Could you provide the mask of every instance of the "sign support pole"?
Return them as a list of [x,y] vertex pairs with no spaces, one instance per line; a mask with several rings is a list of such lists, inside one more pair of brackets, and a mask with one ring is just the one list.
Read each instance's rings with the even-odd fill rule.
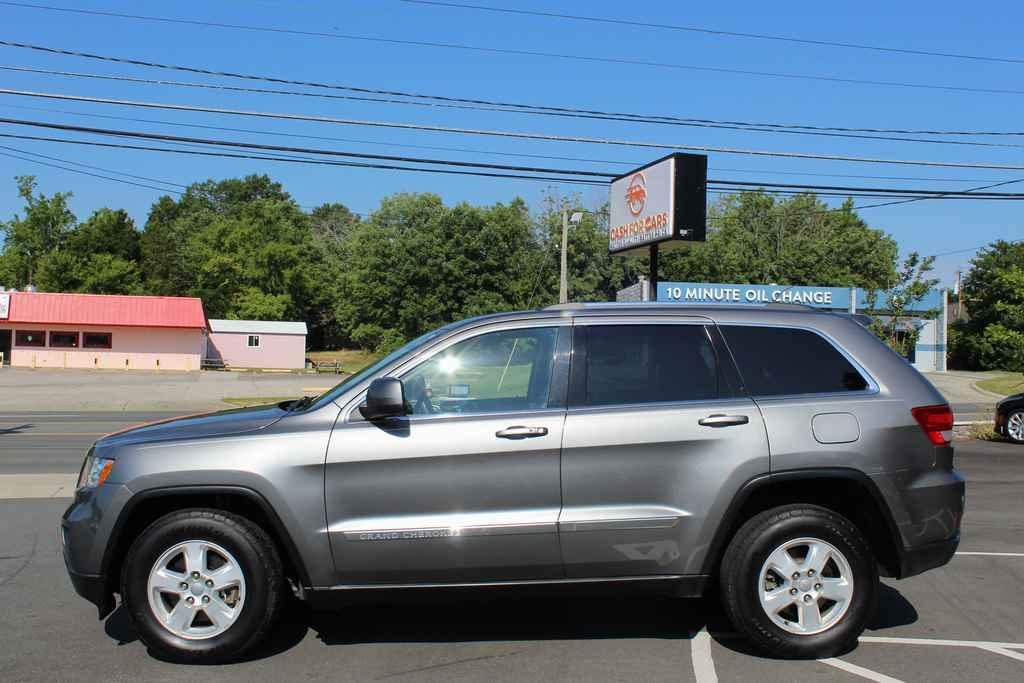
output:
[[659,244],[655,243],[650,245],[649,250],[649,275],[650,301],[657,301],[658,289]]

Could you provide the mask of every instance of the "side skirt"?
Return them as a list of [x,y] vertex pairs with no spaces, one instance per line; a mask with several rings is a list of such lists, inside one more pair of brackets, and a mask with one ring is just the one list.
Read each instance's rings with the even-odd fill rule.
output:
[[705,575],[659,575],[648,576],[609,577],[465,583],[426,583],[416,584],[342,585],[303,589],[304,597],[313,610],[329,610],[349,604],[379,603],[436,602],[530,596],[569,597],[606,594],[638,596],[658,595],[682,598],[697,598],[704,595],[710,578]]

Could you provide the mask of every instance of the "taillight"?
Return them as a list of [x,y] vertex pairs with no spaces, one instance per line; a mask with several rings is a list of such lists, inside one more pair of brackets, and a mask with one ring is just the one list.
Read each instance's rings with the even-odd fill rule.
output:
[[953,412],[948,404],[912,408],[911,413],[932,443],[938,446],[947,445],[951,442],[954,418]]

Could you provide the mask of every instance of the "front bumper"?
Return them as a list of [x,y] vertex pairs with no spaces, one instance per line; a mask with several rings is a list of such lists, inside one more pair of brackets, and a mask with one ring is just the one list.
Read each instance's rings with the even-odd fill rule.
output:
[[123,485],[107,484],[94,489],[76,491],[74,499],[61,518],[58,533],[62,556],[72,584],[77,593],[97,606],[100,620],[114,609],[114,596],[104,571],[103,560],[115,519],[131,493]]
[[114,595],[110,592],[105,575],[90,575],[77,573],[68,568],[68,573],[73,587],[79,595],[95,605],[98,610],[98,619],[103,619],[113,611],[115,606]]

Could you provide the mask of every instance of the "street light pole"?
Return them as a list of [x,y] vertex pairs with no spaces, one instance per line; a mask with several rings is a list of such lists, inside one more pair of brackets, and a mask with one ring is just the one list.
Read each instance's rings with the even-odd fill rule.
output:
[[560,266],[560,278],[559,303],[563,304],[568,302],[567,263],[567,250],[568,232],[569,224],[579,225],[583,217],[583,211],[576,211],[569,215],[568,211],[563,210],[562,215],[562,236]]
[[567,267],[567,253],[568,221],[568,211],[562,210],[562,231],[561,244],[560,267],[560,278],[559,301],[560,305],[568,302]]

